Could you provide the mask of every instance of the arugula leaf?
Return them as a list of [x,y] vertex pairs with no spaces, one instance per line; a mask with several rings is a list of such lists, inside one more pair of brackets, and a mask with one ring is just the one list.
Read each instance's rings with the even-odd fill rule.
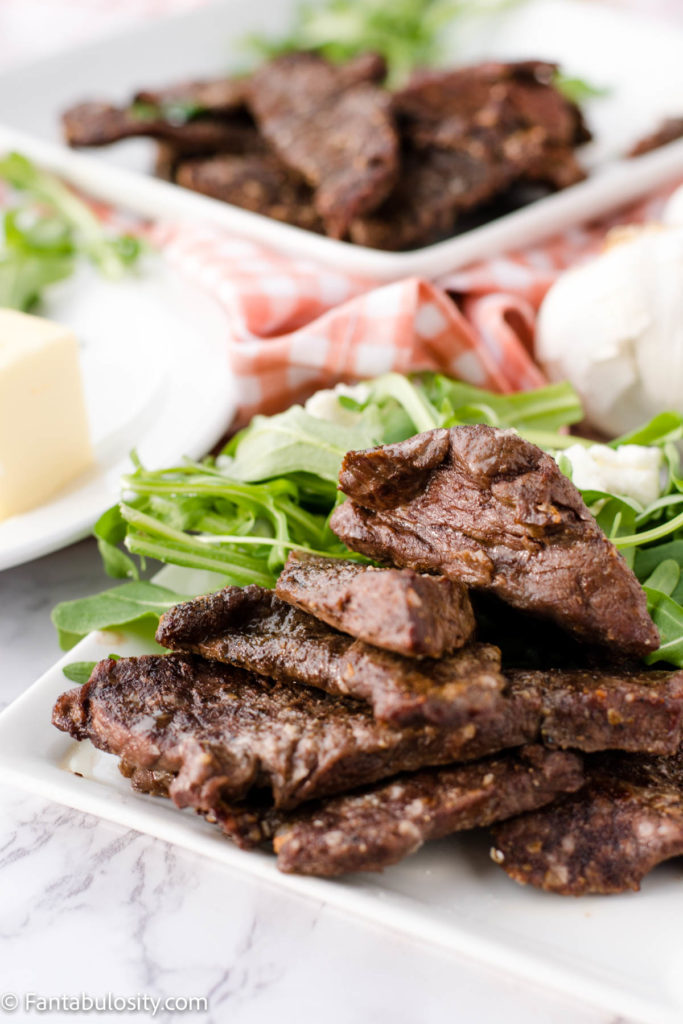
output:
[[308,472],[336,484],[342,459],[347,451],[371,446],[379,441],[377,429],[362,422],[356,427],[345,427],[318,419],[308,414],[301,406],[295,405],[283,413],[270,417],[256,416],[248,430],[243,434],[233,462],[229,467],[230,476],[236,480],[248,482],[261,481],[295,472]]
[[655,546],[644,548],[636,551],[635,568],[636,574],[641,581],[646,580],[656,569],[658,565],[671,559],[683,569],[683,538]]
[[125,540],[127,529],[126,522],[118,505],[106,511],[96,522],[93,530],[106,573],[113,578],[139,580],[139,575],[138,567],[134,561],[116,546]]
[[10,308],[28,312],[35,308],[40,300],[43,290],[47,286],[69,277],[73,271],[74,263],[70,256],[34,255],[16,251],[0,254],[0,307]]
[[[62,672],[66,678],[78,684],[82,685],[88,682],[97,663],[94,661],[85,661],[81,662],[73,662],[63,666]],[[119,655],[109,653],[108,658],[114,660],[121,660]]]
[[[129,237],[123,247],[119,240],[108,238],[99,221],[90,208],[56,177],[41,169],[20,153],[12,152],[0,160],[0,176],[15,189],[28,195],[33,202],[47,207],[53,219],[59,219],[70,233],[74,247],[88,257],[104,275],[113,279],[120,278],[140,252],[140,242]],[[6,244],[12,244],[11,235],[6,240]]]
[[85,662],[73,662],[64,666],[62,670],[65,677],[75,683],[83,685],[88,682],[94,668],[97,663],[93,661]]
[[314,50],[332,61],[341,62],[361,53],[377,52],[386,58],[388,69],[387,84],[393,86],[402,83],[414,68],[437,63],[447,55],[445,29],[452,23],[469,17],[494,14],[512,6],[521,0],[394,0],[330,0],[322,5],[303,3],[296,9],[289,32],[279,39],[260,35],[246,37],[245,46],[262,58],[299,50]]
[[615,448],[627,444],[644,445],[642,446],[662,445],[666,442],[680,440],[683,436],[683,415],[675,412],[663,412],[655,417],[646,424],[609,442],[609,446]]
[[570,101],[580,106],[590,99],[603,98],[611,92],[609,88],[595,85],[582,78],[568,76],[558,71],[553,80],[555,87]]
[[648,610],[660,633],[661,643],[659,649],[646,657],[645,661],[650,664],[664,661],[679,667],[683,667],[683,607],[667,594],[653,587],[645,585],[644,589],[648,600]]
[[70,649],[76,641],[92,631],[118,628],[146,619],[156,623],[160,615],[188,597],[149,582],[135,582],[124,584],[90,597],[60,603],[52,611],[52,621],[58,631],[62,649]]

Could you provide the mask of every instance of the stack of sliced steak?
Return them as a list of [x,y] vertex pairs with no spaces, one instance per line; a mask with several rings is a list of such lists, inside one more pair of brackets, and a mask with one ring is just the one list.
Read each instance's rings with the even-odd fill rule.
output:
[[[334,512],[333,527],[352,549],[374,557],[383,567],[292,552],[275,589],[229,587],[174,607],[161,620],[156,639],[172,653],[100,662],[86,686],[64,693],[54,708],[56,727],[119,757],[122,772],[139,791],[168,797],[180,807],[192,807],[244,849],[271,845],[283,871],[326,876],[388,867],[434,838],[495,823],[493,858],[515,879],[560,892],[615,892],[633,886],[657,862],[683,852],[683,672],[651,671],[635,660],[659,643],[638,583],[553,460],[511,432],[485,427],[461,427],[422,434],[408,442],[346,455],[339,482],[349,499]],[[480,588],[527,612],[531,623],[555,622],[578,639],[585,663],[531,670],[506,664],[498,647],[477,640],[472,600]]]
[[522,201],[521,190],[532,182],[536,193],[563,188],[583,178],[574,149],[590,138],[579,111],[554,85],[557,68],[545,62],[487,63],[454,71],[418,73],[404,89],[392,93],[382,86],[387,71],[383,59],[370,53],[338,66],[309,51],[282,55],[262,65],[249,77],[184,82],[167,88],[139,90],[130,106],[121,109],[102,102],[83,102],[64,113],[63,126],[67,142],[75,147],[102,146],[128,137],[147,136],[159,142],[158,173],[166,179],[261,214],[337,238],[385,249],[408,249],[453,234],[461,218],[502,198],[511,206]]

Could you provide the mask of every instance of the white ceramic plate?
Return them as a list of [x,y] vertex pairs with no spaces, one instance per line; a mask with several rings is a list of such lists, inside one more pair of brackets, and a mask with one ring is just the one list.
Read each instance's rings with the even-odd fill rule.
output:
[[155,217],[206,219],[286,252],[311,257],[351,272],[388,279],[412,275],[435,276],[471,261],[535,241],[573,223],[608,211],[683,173],[683,141],[633,161],[618,160],[633,140],[654,128],[664,115],[683,112],[683,32],[666,22],[647,19],[604,6],[592,0],[532,0],[514,5],[504,14],[455,25],[448,47],[454,63],[491,57],[513,58],[540,57],[559,61],[570,75],[578,75],[610,90],[606,97],[589,103],[586,111],[597,138],[582,156],[592,173],[587,181],[463,235],[413,252],[390,254],[328,239],[141,175],[152,165],[151,145],[137,139],[81,155],[59,145],[59,111],[84,98],[124,100],[140,85],[171,82],[195,75],[221,74],[244,63],[240,41],[250,31],[283,31],[297,0],[229,0],[182,16],[161,21],[0,75],[0,148],[18,147],[99,197]]
[[0,522],[0,570],[46,554],[85,536],[99,515],[118,498],[120,474],[131,468],[129,453],[135,447],[146,467],[154,468],[170,465],[186,456],[201,457],[218,441],[227,428],[235,410],[225,335],[225,317],[217,303],[180,279],[154,259],[137,274],[112,284],[87,269],[51,290],[48,316],[73,328],[81,343],[81,361],[86,399],[96,459],[96,466],[36,509]]
[[195,813],[175,809],[169,802],[135,794],[118,772],[115,758],[98,752],[88,744],[76,744],[50,724],[51,707],[58,695],[70,686],[60,666],[74,660],[95,660],[114,652],[129,656],[150,650],[137,638],[101,633],[87,637],[0,716],[0,778],[5,782],[84,811],[169,841],[269,882],[485,962],[507,972],[560,991],[612,1013],[649,1024],[679,1024],[683,1016],[683,873],[680,861],[661,866],[645,880],[641,893],[612,897],[563,898],[519,887],[488,859],[488,841],[484,833],[435,842],[380,875],[357,876],[339,882],[280,875],[271,855],[240,851]]

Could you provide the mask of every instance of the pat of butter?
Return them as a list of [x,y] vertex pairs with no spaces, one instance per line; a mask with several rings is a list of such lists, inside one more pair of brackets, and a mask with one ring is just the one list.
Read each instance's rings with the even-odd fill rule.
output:
[[93,461],[79,365],[77,339],[68,329],[43,319],[8,309],[0,309],[0,521],[40,505],[87,468]]

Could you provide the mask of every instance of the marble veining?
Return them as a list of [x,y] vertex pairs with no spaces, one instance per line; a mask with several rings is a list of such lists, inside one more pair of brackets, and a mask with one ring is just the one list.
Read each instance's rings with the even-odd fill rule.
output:
[[[322,1020],[329,1024],[384,1024],[429,1024],[447,1019],[463,1024],[526,1024],[531,1020],[552,1024],[618,1024],[615,1018],[473,963],[262,883],[163,842],[40,799],[10,787],[0,789],[0,991],[95,995],[207,996],[209,1013],[176,1015],[160,1012],[155,1021],[203,1020],[210,1024],[258,1024],[274,1018],[281,1024]],[[93,542],[83,543],[25,566],[0,573],[0,707],[8,704],[57,659],[59,652],[48,614],[53,604],[107,586]],[[73,1014],[51,1013],[49,1021],[74,1021]],[[96,1014],[97,1021],[119,1021],[126,1015]],[[18,1011],[14,1020],[32,1020]]]

